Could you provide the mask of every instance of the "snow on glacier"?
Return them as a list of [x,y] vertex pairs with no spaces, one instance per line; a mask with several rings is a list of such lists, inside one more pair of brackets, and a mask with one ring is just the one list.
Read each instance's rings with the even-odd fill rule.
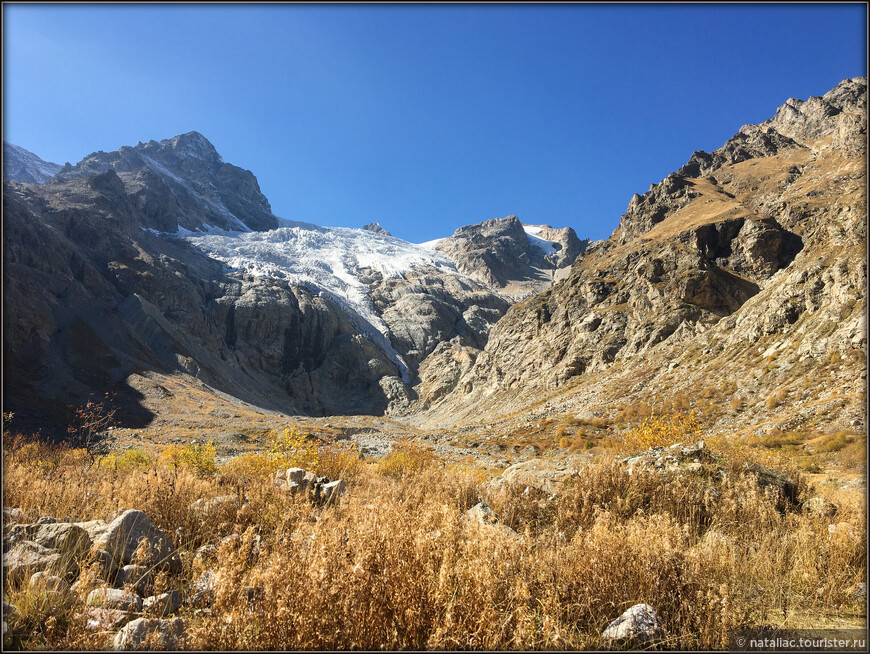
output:
[[543,228],[543,226],[537,226],[523,225],[523,228],[529,239],[530,244],[534,245],[543,251],[545,255],[555,254],[557,250],[554,242],[543,239],[537,236]]
[[373,269],[388,277],[397,277],[416,266],[431,266],[459,274],[451,261],[443,255],[394,237],[359,229],[321,227],[311,224],[279,219],[279,229],[262,232],[226,232],[211,228],[207,234],[180,230],[177,236],[210,257],[222,262],[234,270],[257,276],[277,278],[324,293],[346,310],[353,324],[383,350],[397,366],[404,381],[411,382],[407,366],[389,340],[390,331],[375,308],[368,294],[368,288],[359,278],[365,268]]

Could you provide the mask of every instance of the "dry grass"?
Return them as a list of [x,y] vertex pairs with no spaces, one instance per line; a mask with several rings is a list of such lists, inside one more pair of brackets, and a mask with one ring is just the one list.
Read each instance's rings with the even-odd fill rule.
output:
[[[518,490],[488,491],[475,469],[441,464],[428,450],[413,443],[400,444],[394,456],[373,464],[358,460],[351,449],[332,443],[317,447],[316,472],[342,473],[349,490],[338,504],[319,508],[274,487],[267,458],[220,464],[212,476],[197,476],[195,468],[155,461],[147,465],[96,466],[82,472],[80,454],[63,448],[9,441],[6,452],[4,505],[22,508],[31,519],[44,514],[81,520],[104,518],[119,507],[142,509],[167,534],[187,534],[175,540],[184,562],[184,574],[166,582],[187,594],[202,565],[193,566],[193,553],[198,545],[234,534],[206,564],[220,576],[210,615],[181,609],[188,624],[187,649],[567,649],[605,647],[600,631],[626,608],[641,601],[655,606],[664,620],[666,648],[724,648],[729,630],[742,625],[794,625],[812,614],[863,625],[862,607],[849,596],[854,585],[866,579],[864,509],[859,493],[831,490],[828,496],[840,506],[833,519],[778,511],[778,498],[764,493],[741,470],[743,458],[727,456],[724,482],[693,475],[671,478],[641,471],[632,474],[606,458],[588,468],[556,501]],[[29,591],[9,586],[3,591],[23,614],[12,624],[19,648],[103,649],[106,636],[84,631],[81,601],[69,608],[43,603]],[[193,500],[234,493],[243,498],[248,507],[201,520],[188,509]],[[504,528],[464,523],[462,513],[482,499],[489,503]],[[250,555],[256,535],[264,541],[258,558]],[[250,587],[261,589],[250,601]]]

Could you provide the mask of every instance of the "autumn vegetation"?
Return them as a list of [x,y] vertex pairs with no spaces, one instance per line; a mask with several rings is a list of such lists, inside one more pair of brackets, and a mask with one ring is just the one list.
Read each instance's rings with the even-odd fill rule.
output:
[[[273,434],[263,450],[218,462],[212,443],[170,447],[153,452],[138,448],[115,450],[90,465],[87,451],[4,432],[4,507],[19,507],[29,521],[45,515],[76,521],[102,519],[121,508],[140,509],[176,543],[185,571],[179,576],[157,576],[157,590],[179,589],[186,598],[201,571],[212,570],[219,581],[209,609],[184,606],[185,648],[212,650],[336,649],[547,649],[602,648],[602,628],[628,607],[641,602],[655,606],[664,624],[663,649],[719,649],[727,647],[730,629],[764,625],[803,627],[864,623],[863,600],[856,599],[855,586],[867,578],[864,494],[844,489],[825,491],[839,509],[835,517],[816,516],[795,506],[785,509],[773,491],[761,488],[742,465],[759,451],[735,448],[722,454],[725,476],[715,484],[705,475],[666,476],[654,471],[626,470],[619,457],[632,449],[687,441],[703,434],[695,416],[649,416],[626,437],[624,448],[605,447],[555,498],[514,486],[496,491],[486,483],[495,472],[441,461],[429,447],[403,440],[382,460],[363,460],[346,442],[317,440],[292,427]],[[70,606],[50,602],[25,586],[4,586],[4,598],[19,607],[8,646],[26,649],[104,649],[108,635],[85,629],[83,595]],[[346,482],[348,490],[336,503],[319,506],[274,486],[275,471],[297,465]],[[242,507],[201,518],[189,506],[197,499],[237,494]],[[767,461],[798,481],[800,500],[816,492],[791,459],[765,447]],[[488,525],[461,519],[467,510],[483,500],[491,507],[500,524]],[[211,555],[195,554],[202,544],[217,544]]]

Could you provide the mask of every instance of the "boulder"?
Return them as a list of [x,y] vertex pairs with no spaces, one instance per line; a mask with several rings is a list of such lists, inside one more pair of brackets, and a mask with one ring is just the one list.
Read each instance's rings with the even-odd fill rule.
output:
[[90,607],[85,611],[86,627],[87,631],[114,631],[120,628],[130,620],[131,614],[125,610],[96,607]]
[[769,488],[774,489],[779,492],[785,502],[793,506],[797,504],[797,499],[798,489],[796,483],[784,473],[778,471],[755,463],[745,463],[743,469],[747,472],[755,476],[760,487],[765,489]]
[[193,588],[193,593],[188,601],[190,605],[196,607],[205,607],[210,606],[213,600],[219,577],[215,572],[209,571],[204,571],[196,581]]
[[24,517],[24,513],[22,509],[18,508],[3,507],[3,515],[4,521],[7,525],[11,523],[19,523],[23,521]]
[[108,523],[104,520],[94,520],[90,521],[72,523],[78,527],[82,528],[88,535],[92,541],[96,541],[104,534],[108,527]]
[[162,531],[153,525],[145,513],[137,510],[127,510],[112,521],[105,532],[96,542],[99,547],[109,552],[117,562],[123,565],[130,564],[139,544],[143,539],[147,539],[151,547],[151,556],[146,560],[139,563],[156,568],[167,568],[174,573],[181,572],[181,561],[173,545]]
[[44,571],[34,573],[31,577],[28,584],[31,590],[41,593],[53,603],[62,604],[66,606],[71,606],[74,600],[74,597],[67,581],[62,578]]
[[12,583],[20,583],[29,578],[34,572],[45,571],[65,577],[73,573],[75,569],[75,562],[68,557],[64,557],[58,552],[39,545],[32,541],[21,541],[3,555],[3,571],[5,579]]
[[121,629],[116,635],[113,642],[114,651],[141,650],[179,650],[179,643],[184,634],[184,622],[179,617],[171,620],[139,618],[132,621]]
[[95,547],[91,549],[85,561],[87,567],[96,566],[96,576],[106,579],[110,578],[117,572],[118,565],[114,558],[108,551]]
[[335,502],[346,491],[346,486],[343,480],[336,480],[336,481],[323,484],[321,488],[321,500],[324,502]]
[[174,590],[157,595],[148,597],[143,600],[143,613],[158,617],[165,617],[178,611],[182,605],[182,597],[179,591]]
[[140,595],[145,595],[152,583],[152,570],[148,566],[136,565],[131,564],[122,567],[118,572],[115,583],[115,587],[122,588],[126,586],[130,586],[134,592]]
[[481,524],[497,524],[498,521],[490,507],[486,504],[482,502],[476,505],[464,513],[461,519],[465,522]]
[[140,612],[142,608],[142,599],[134,593],[120,589],[108,588],[99,588],[92,591],[88,596],[86,602],[87,606],[94,606],[121,610],[126,611],[131,610],[136,612]]
[[661,634],[661,621],[655,609],[647,604],[637,604],[630,608],[609,624],[602,634],[603,638],[631,642],[645,642],[653,639]]
[[490,488],[496,489],[508,486],[518,486],[537,490],[551,496],[558,495],[565,482],[579,475],[579,471],[573,463],[564,461],[545,459],[532,459],[511,465],[500,476],[487,483]]

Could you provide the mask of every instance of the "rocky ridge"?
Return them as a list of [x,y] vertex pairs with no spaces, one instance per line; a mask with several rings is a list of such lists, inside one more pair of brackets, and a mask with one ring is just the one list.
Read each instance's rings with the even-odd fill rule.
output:
[[3,142],[3,174],[4,180],[11,180],[34,184],[42,184],[49,180],[61,169],[60,165],[45,161],[35,154],[19,146]]
[[[515,411],[532,401],[554,413],[601,409],[601,389],[620,378],[645,381],[621,384],[621,398],[654,398],[714,383],[733,383],[757,404],[782,387],[793,397],[810,401],[813,389],[800,384],[794,375],[818,375],[830,389],[844,384],[856,391],[845,400],[848,410],[835,417],[841,424],[863,419],[861,388],[866,344],[866,263],[863,256],[866,242],[866,79],[846,80],[821,98],[786,102],[768,122],[744,127],[721,148],[712,153],[695,152],[685,167],[633,198],[612,237],[590,249],[572,267],[570,276],[546,291],[514,305],[493,329],[484,350],[455,349],[438,353],[443,361],[464,361],[464,365],[423,366],[420,397],[435,395],[429,413],[416,422],[426,425],[460,422]],[[794,406],[780,406],[782,425],[795,421]],[[807,406],[793,427],[817,416]],[[766,422],[778,411],[762,410]]]

